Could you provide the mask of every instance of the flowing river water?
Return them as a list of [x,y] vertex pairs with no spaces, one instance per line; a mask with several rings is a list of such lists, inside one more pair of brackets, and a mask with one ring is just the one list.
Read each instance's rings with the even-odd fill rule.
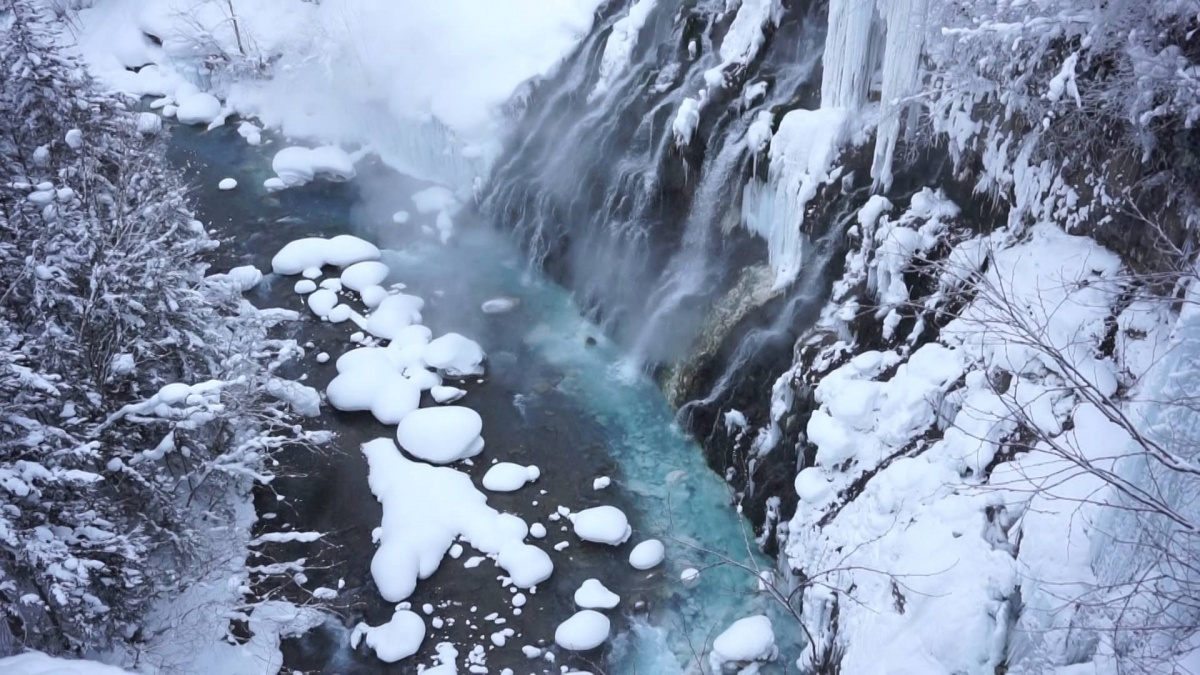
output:
[[[564,665],[591,672],[626,673],[709,672],[699,664],[714,638],[735,619],[766,612],[774,622],[781,658],[762,672],[780,672],[798,656],[797,629],[766,594],[756,591],[755,569],[771,570],[774,562],[757,554],[749,525],[733,510],[728,485],[705,464],[700,448],[676,429],[673,412],[651,380],[631,378],[619,367],[623,356],[580,312],[567,291],[530,271],[521,253],[504,234],[471,219],[467,208],[457,217],[455,238],[446,246],[420,231],[432,215],[399,226],[390,219],[394,210],[412,210],[411,194],[427,185],[366,160],[357,178],[347,183],[318,182],[270,195],[262,186],[278,144],[258,148],[247,145],[230,126],[209,132],[175,127],[168,153],[192,183],[198,215],[225,239],[215,268],[249,263],[268,271],[270,258],[285,242],[304,236],[352,233],[379,245],[395,279],[426,300],[425,322],[437,334],[455,330],[478,341],[489,354],[487,375],[462,386],[470,391],[461,403],[481,413],[487,446],[472,466],[458,465],[477,482],[494,460],[538,465],[542,478],[512,494],[487,493],[490,506],[548,526],[548,537],[530,541],[550,553],[555,574],[537,589],[519,617],[512,614],[511,593],[495,580],[499,572],[489,561],[470,569],[463,564],[474,552],[444,560],[438,572],[420,583],[411,601],[416,611],[430,603],[444,627],[430,628],[417,656],[390,666],[348,646],[349,627],[361,620],[376,625],[389,619],[394,606],[380,599],[368,572],[381,510],[367,486],[367,467],[358,445],[393,432],[364,413],[340,413],[327,407],[315,424],[337,432],[337,440],[321,454],[297,452],[282,458],[284,477],[258,493],[256,506],[265,528],[326,531],[323,547],[285,548],[272,555],[308,556],[307,588],[345,582],[326,625],[300,638],[284,641],[285,672],[406,673],[430,664],[438,643],[452,641],[459,654],[459,672],[468,672],[468,654],[477,644],[488,672],[561,672]],[[299,342],[314,342],[301,369],[307,383],[322,390],[335,373],[333,360],[353,347],[348,338],[353,329],[316,321],[291,289],[295,279],[269,275],[248,297],[257,304],[298,309],[305,319],[292,329]],[[595,577],[623,598],[612,612],[614,635],[597,653],[574,655],[552,647],[555,626],[575,612],[572,595],[584,579]],[[610,503],[627,511],[634,536],[619,548],[583,542],[552,516],[560,505],[575,510]],[[634,544],[650,537],[662,538],[668,550],[664,565],[639,573],[626,561]],[[500,295],[520,299],[512,313],[484,314],[480,303]],[[557,660],[529,660],[520,650],[525,644],[552,648]],[[689,588],[678,581],[687,567],[702,570],[700,583]],[[516,631],[502,648],[488,636],[506,626]],[[217,182],[229,176],[240,181],[237,190],[217,191]],[[613,482],[606,490],[593,490],[593,479],[607,475]],[[323,350],[333,358],[321,365],[313,357]],[[495,611],[505,624],[485,618]]]

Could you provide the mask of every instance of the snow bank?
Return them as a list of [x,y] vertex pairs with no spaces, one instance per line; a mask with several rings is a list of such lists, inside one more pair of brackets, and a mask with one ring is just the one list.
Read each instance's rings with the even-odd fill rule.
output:
[[383,598],[398,603],[413,594],[418,579],[427,578],[437,570],[443,557],[458,537],[485,554],[492,555],[518,588],[530,588],[551,576],[553,566],[546,552],[522,542],[529,529],[522,520],[509,514],[502,514],[487,506],[485,496],[474,487],[469,476],[450,468],[436,467],[406,459],[389,439],[379,439],[362,445],[362,450],[368,461],[370,489],[384,508],[378,548],[371,564],[372,574]]
[[27,652],[14,656],[0,658],[0,671],[6,675],[128,675],[126,670],[93,661],[53,657],[39,652]]

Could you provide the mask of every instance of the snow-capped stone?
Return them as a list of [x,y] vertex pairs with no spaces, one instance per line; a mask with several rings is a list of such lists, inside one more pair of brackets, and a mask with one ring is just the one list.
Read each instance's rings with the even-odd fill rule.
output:
[[156,135],[162,131],[162,120],[160,116],[151,112],[143,112],[138,114],[136,121],[136,128],[138,133],[144,135]]
[[381,284],[387,277],[390,270],[384,263],[374,260],[352,264],[343,271],[340,278],[342,285],[351,290],[361,293],[364,289]]
[[382,339],[393,339],[406,328],[422,321],[421,311],[424,306],[424,300],[416,296],[399,293],[386,296],[375,310],[368,318],[365,328],[368,333]]
[[530,527],[530,535],[540,539],[547,536],[547,532],[546,528],[543,524],[535,522]]
[[427,364],[450,377],[463,377],[484,374],[483,362],[486,356],[478,343],[457,333],[448,333],[430,342],[426,348],[424,357]]
[[287,275],[298,274],[308,268],[320,268],[326,265],[346,267],[362,261],[378,260],[382,255],[379,249],[371,243],[351,235],[339,235],[329,239],[311,237],[295,240],[285,245],[272,259],[272,269],[276,274]]
[[210,124],[220,116],[222,109],[221,102],[214,95],[204,92],[197,92],[179,98],[175,112],[175,117],[180,123],[189,125]]
[[81,148],[83,144],[83,137],[82,132],[78,129],[70,129],[65,135],[64,139],[67,145],[72,149],[77,150]]
[[611,483],[611,479],[606,476],[601,476],[594,479],[593,484],[593,490],[601,490],[607,488]]
[[283,190],[287,188],[287,184],[281,179],[277,177],[272,177],[264,180],[263,187],[269,191],[267,192],[275,192]]
[[458,406],[419,409],[405,417],[397,426],[397,439],[403,450],[416,457],[435,464],[447,464],[477,455],[483,450],[484,442],[480,435],[482,428],[482,420],[474,410]]
[[710,663],[714,672],[722,672],[726,665],[740,664],[753,662],[775,660],[777,653],[771,620],[764,615],[756,615],[736,621],[715,639],[710,654]]
[[238,185],[237,180],[232,178],[226,178],[221,180],[218,184],[218,189],[222,191],[229,191],[235,189]]
[[316,148],[308,148],[293,146],[278,151],[272,162],[272,168],[280,179],[289,187],[299,186],[312,181],[316,176],[322,176],[332,180],[349,180],[356,175],[353,158],[343,150],[335,146],[324,146]]
[[260,145],[262,141],[261,134],[263,129],[250,122],[242,121],[237,130],[238,134],[246,140],[249,145],[256,146]]
[[632,533],[632,529],[628,523],[626,515],[619,508],[609,505],[605,505],[587,509],[569,516],[572,522],[575,534],[585,541],[614,545],[618,545],[628,540]]
[[482,479],[482,483],[485,488],[494,492],[512,492],[519,489],[529,482],[537,480],[540,476],[540,470],[535,466],[524,466],[514,463],[502,462],[491,466]]
[[338,298],[335,292],[328,289],[319,289],[307,296],[307,304],[311,311],[319,317],[325,318],[338,303]]
[[641,570],[648,570],[660,564],[665,557],[665,546],[659,539],[650,539],[637,544],[630,554],[629,559],[630,564],[636,569]]
[[459,388],[448,386],[435,386],[430,389],[430,393],[435,402],[442,404],[446,404],[454,402],[464,397],[468,393],[464,390]]
[[518,298],[507,296],[489,299],[481,304],[481,312],[488,314],[496,314],[509,312],[515,308],[520,302]]
[[311,279],[301,279],[296,282],[294,286],[294,292],[298,294],[303,295],[314,292],[317,288],[317,284]]
[[574,601],[577,606],[587,609],[611,609],[617,606],[620,600],[619,596],[608,589],[598,580],[593,578],[585,580],[574,594]]
[[422,618],[417,614],[408,610],[397,610],[390,621],[377,627],[371,627],[361,624],[355,629],[351,639],[353,644],[357,645],[358,640],[365,636],[367,646],[373,649],[380,660],[390,664],[413,655],[417,652],[425,637],[426,627]]
[[593,610],[586,609],[578,612],[558,626],[555,632],[555,642],[562,648],[574,651],[586,651],[597,648],[607,640],[610,630],[610,620],[602,614]]
[[685,588],[691,588],[697,585],[700,579],[700,571],[694,568],[687,568],[680,574],[680,579]]

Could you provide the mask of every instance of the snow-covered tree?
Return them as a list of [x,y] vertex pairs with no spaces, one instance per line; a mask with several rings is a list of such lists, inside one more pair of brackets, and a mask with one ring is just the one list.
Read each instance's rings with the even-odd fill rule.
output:
[[189,212],[184,185],[165,168],[158,140],[139,134],[136,118],[119,99],[97,93],[78,61],[56,48],[51,21],[32,0],[0,0],[0,287],[0,612],[0,647],[6,636],[42,650],[61,651],[136,637],[147,603],[183,585],[196,513],[220,514],[228,481],[270,480],[263,467],[273,451],[289,443],[321,440],[295,424],[295,411],[311,411],[313,391],[273,375],[279,365],[300,351],[293,341],[272,338],[270,329],[289,314],[257,311],[240,297],[247,280],[234,274],[206,278],[205,255],[217,245]]

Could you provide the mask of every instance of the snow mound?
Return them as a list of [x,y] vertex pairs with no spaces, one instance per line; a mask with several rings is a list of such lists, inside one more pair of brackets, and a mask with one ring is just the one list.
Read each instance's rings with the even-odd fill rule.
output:
[[403,333],[406,329],[422,321],[421,311],[424,307],[424,300],[420,297],[400,293],[384,297],[367,320],[365,330],[376,337],[392,340]]
[[546,580],[553,573],[553,564],[545,552],[522,541],[529,531],[524,521],[510,514],[502,514],[487,506],[485,495],[475,487],[468,475],[450,468],[432,466],[407,459],[389,439],[378,439],[362,445],[362,451],[368,460],[370,489],[384,508],[378,548],[371,564],[372,575],[382,595],[387,601],[398,602],[410,597],[419,579],[427,578],[437,570],[444,556],[459,537],[486,555],[494,555],[515,586],[529,588]]
[[356,263],[344,269],[339,279],[344,287],[362,293],[366,288],[380,285],[387,277],[390,271],[384,263],[372,260]]
[[226,178],[221,180],[218,184],[218,189],[222,191],[229,191],[234,189],[238,186],[238,182],[232,178]]
[[277,275],[298,275],[307,269],[327,266],[346,267],[362,261],[378,260],[382,254],[376,246],[362,239],[349,235],[339,235],[330,239],[311,237],[295,240],[285,245],[272,259],[272,269]]
[[479,344],[457,333],[448,333],[430,342],[425,351],[424,357],[427,365],[437,369],[449,377],[463,377],[483,374],[485,354]]
[[558,626],[555,632],[555,642],[562,648],[574,651],[586,651],[597,648],[607,640],[610,630],[610,620],[602,614],[593,610],[586,609],[578,612]]
[[587,579],[574,593],[574,603],[583,609],[611,609],[617,606],[620,600],[619,596],[608,589],[598,579]]
[[397,426],[397,440],[404,450],[417,458],[436,464],[447,464],[478,455],[483,450],[484,442],[481,437],[482,421],[478,413],[468,408],[457,406],[418,409],[407,416]]
[[502,462],[492,466],[483,477],[482,484],[488,490],[495,492],[512,492],[519,489],[529,482],[536,481],[540,476],[540,470],[535,466],[524,466],[514,463]]
[[715,639],[709,658],[713,672],[722,672],[726,665],[775,660],[777,653],[771,620],[763,614],[741,619],[735,622]]
[[365,637],[367,646],[373,649],[380,660],[391,664],[413,655],[417,652],[425,637],[426,627],[422,618],[414,612],[407,610],[397,610],[387,623],[374,627],[359,624],[352,633],[351,641],[353,646],[357,646],[359,639]]
[[648,570],[662,563],[665,557],[665,545],[659,540],[655,539],[651,539],[642,542],[635,546],[629,557],[629,561],[632,567],[639,570]]
[[203,92],[198,92],[186,95],[178,99],[175,117],[180,123],[188,125],[207,125],[212,123],[220,117],[222,112],[221,101],[211,94]]
[[628,523],[626,515],[618,508],[610,505],[605,505],[584,510],[570,516],[575,534],[585,541],[615,545],[623,544],[632,535],[632,529]]
[[272,162],[272,169],[287,187],[293,187],[305,184],[320,176],[332,180],[343,181],[351,179],[356,175],[353,158],[345,151],[335,146],[326,146],[311,148],[292,146],[281,150],[276,154]]

